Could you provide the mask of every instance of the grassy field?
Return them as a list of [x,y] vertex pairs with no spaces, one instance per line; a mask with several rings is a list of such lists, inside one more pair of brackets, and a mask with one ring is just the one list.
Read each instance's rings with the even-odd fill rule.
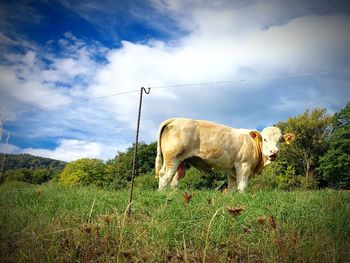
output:
[[130,218],[125,216],[128,196],[128,191],[109,191],[95,188],[83,187],[66,188],[55,184],[36,186],[19,183],[10,183],[0,186],[0,262],[166,262],[350,262],[350,193],[346,191],[336,191],[332,190],[295,192],[267,191],[239,194],[225,194],[213,191],[184,191],[160,193],[155,191],[146,191],[136,190],[134,197],[133,211]]

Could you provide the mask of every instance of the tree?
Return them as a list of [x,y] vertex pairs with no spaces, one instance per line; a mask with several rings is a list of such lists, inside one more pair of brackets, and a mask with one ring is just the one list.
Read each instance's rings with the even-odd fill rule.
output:
[[58,171],[56,172],[61,172],[67,163],[62,161],[41,157],[35,156],[28,154],[6,154],[6,158],[4,162],[3,171],[5,172],[9,170],[14,170],[22,168],[34,169],[39,168],[50,169]]
[[6,170],[4,180],[7,181],[21,181],[26,182],[32,184],[41,184],[47,182],[51,180],[57,176],[57,171],[53,170],[54,169],[39,168],[35,169],[25,168],[18,168],[20,169],[12,170]]
[[38,169],[34,169],[32,172],[32,176],[29,178],[28,182],[34,184],[41,184],[48,181],[52,179],[54,175],[54,171],[49,169],[39,168]]
[[313,111],[307,110],[302,114],[295,117],[291,117],[287,121],[278,123],[277,126],[280,127],[283,133],[290,132],[296,134],[296,140],[291,144],[282,146],[279,161],[283,161],[294,166],[296,170],[296,174],[304,174],[307,180],[312,178],[316,169],[319,165],[319,160],[320,156],[324,155],[328,148],[328,143],[331,131],[331,125],[332,117],[327,114],[326,109],[314,109]]
[[109,183],[109,178],[105,177],[105,165],[102,160],[96,159],[83,158],[72,162],[66,165],[66,166],[59,176],[59,182],[65,185],[72,185],[77,184],[88,185],[93,184],[98,186],[102,186]]
[[[111,182],[109,186],[114,189],[121,189],[126,187],[127,185],[127,172],[129,167],[127,162],[120,162],[122,158],[124,160],[126,156],[125,153],[118,153],[117,157],[113,159],[107,161],[105,167],[105,174],[107,178],[109,178],[110,182]],[[119,156],[124,156],[121,158],[116,158]]]
[[[107,161],[107,169],[109,174],[114,173],[114,177],[118,177],[120,179],[130,181],[132,172],[132,166],[134,151],[134,145],[128,148],[126,152],[119,152],[114,159]],[[144,143],[140,143],[138,147],[138,151],[137,166],[138,171],[137,175],[142,175],[147,173],[155,167],[155,160],[156,156],[157,146],[156,142],[148,144]]]
[[[155,142],[148,144],[143,143],[139,145],[138,150],[138,161],[137,165],[139,174],[144,174],[155,168],[155,162],[157,151],[157,144],[158,143]],[[132,153],[134,150],[134,145],[132,148]]]
[[320,159],[320,166],[319,170],[321,171],[323,178],[331,187],[346,189],[350,189],[350,101],[344,109],[334,115],[333,120],[333,132],[330,139],[330,147],[326,154]]

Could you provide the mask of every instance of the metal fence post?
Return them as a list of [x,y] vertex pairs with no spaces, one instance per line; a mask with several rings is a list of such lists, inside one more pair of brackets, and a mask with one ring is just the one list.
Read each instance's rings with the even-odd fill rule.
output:
[[127,211],[127,215],[130,216],[131,212],[133,197],[133,195],[134,181],[137,168],[137,163],[136,165],[137,159],[138,144],[139,130],[141,114],[142,103],[143,95],[143,91],[145,94],[149,94],[150,92],[150,88],[147,88],[147,90],[143,87],[141,87],[140,92],[139,107],[138,112],[137,127],[136,132],[136,136],[134,148],[134,152],[132,169],[131,184],[129,199],[129,201]]

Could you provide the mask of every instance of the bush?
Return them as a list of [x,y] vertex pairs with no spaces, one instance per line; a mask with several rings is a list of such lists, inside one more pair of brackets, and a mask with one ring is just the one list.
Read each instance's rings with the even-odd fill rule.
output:
[[179,180],[179,187],[182,188],[203,189],[213,189],[219,186],[226,181],[226,176],[224,173],[212,172],[208,174],[203,174],[195,168],[192,167],[188,169],[187,168],[185,176]]
[[273,167],[273,163],[265,168],[261,175],[251,178],[248,187],[248,189],[254,192],[260,190],[270,190],[278,188],[278,184],[276,178],[275,172]]
[[303,177],[301,177],[300,180],[300,189],[305,190],[310,190],[319,188],[319,180],[314,177],[309,178]]
[[47,182],[51,180],[56,176],[57,176],[57,172],[53,170],[49,169],[41,168],[36,169],[20,168],[21,169],[14,170],[10,170],[6,171],[5,176],[5,181],[21,181],[26,182],[32,184],[41,184],[45,182]]
[[107,187],[114,190],[119,190],[124,188],[127,187],[127,178],[121,171],[116,157],[115,159],[109,160],[107,162],[104,169],[106,182],[105,185],[107,184]]
[[82,178],[89,176],[87,174],[87,173],[81,170],[77,170],[73,171],[66,176],[65,174],[62,174],[59,181],[64,185],[74,185],[79,184],[80,181],[81,183]]
[[158,180],[155,176],[155,170],[153,169],[147,173],[143,175],[137,176],[135,179],[135,187],[144,190],[154,190],[158,189]]
[[48,181],[52,179],[54,175],[54,172],[51,170],[42,168],[40,169],[34,169],[31,177],[29,177],[27,182],[29,183],[36,184],[41,184]]
[[128,185],[128,181],[126,179],[122,178],[118,175],[116,175],[114,179],[109,183],[104,185],[105,186],[110,189],[113,190],[120,190],[126,188]]
[[92,184],[98,186],[102,186],[111,183],[111,178],[105,176],[105,166],[102,160],[96,159],[92,159],[84,158],[67,164],[66,166],[59,176],[59,182],[65,185],[75,185],[77,184],[88,185]]
[[301,176],[297,175],[296,175],[294,166],[289,164],[283,174],[279,174],[276,176],[277,188],[278,188],[282,190],[293,190],[299,188],[301,184]]
[[271,164],[265,168],[261,176],[257,176],[251,180],[250,188],[254,191],[262,189],[277,189],[291,191],[289,190],[294,190],[299,188],[308,189],[316,187],[315,182],[317,181],[309,179],[310,180],[306,180],[306,178],[296,174],[295,166],[288,164],[284,162],[279,163],[277,162]]
[[29,177],[28,176],[28,173],[31,173],[31,169],[21,168],[20,169],[14,170],[10,170],[6,171],[5,176],[5,182],[10,181],[19,181],[26,182],[25,178]]

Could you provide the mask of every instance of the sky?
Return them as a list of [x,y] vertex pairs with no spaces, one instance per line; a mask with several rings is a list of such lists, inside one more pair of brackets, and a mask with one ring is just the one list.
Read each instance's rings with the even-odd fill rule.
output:
[[191,1],[167,0],[131,1],[127,0],[107,1],[30,0],[8,1],[0,0],[0,109],[3,125],[0,152],[11,153],[25,153],[67,161],[71,161],[86,157],[107,160],[131,146],[135,139],[140,87],[151,87],[150,95],[144,95],[139,140],[149,143],[157,140],[157,131],[161,122],[168,118],[179,117],[207,120],[237,128],[261,129],[302,113],[307,109],[326,108],[329,114],[333,114],[343,108],[350,100],[350,5],[348,1],[314,0],[307,1],[243,0],[234,1],[196,0]]

